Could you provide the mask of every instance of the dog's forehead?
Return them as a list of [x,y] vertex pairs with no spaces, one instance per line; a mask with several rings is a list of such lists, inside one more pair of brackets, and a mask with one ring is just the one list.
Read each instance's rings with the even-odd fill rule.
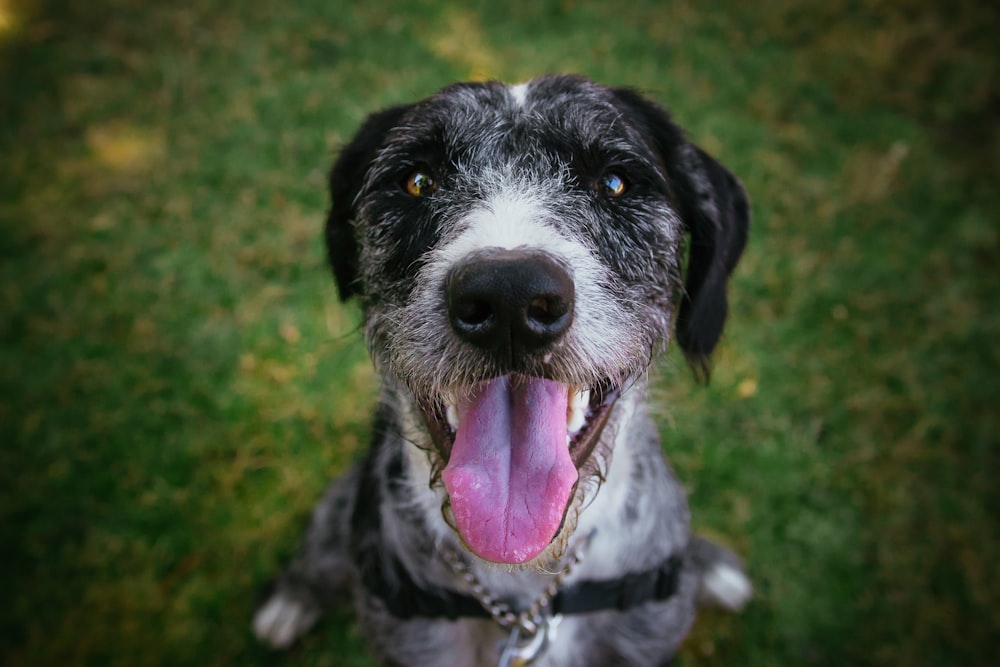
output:
[[493,82],[456,84],[415,105],[404,119],[394,138],[418,142],[422,139],[440,140],[454,148],[490,149],[494,155],[551,152],[553,142],[582,147],[614,146],[624,141],[632,147],[641,144],[641,137],[628,123],[611,90],[589,81],[572,77],[549,77],[514,85]]
[[541,123],[570,123],[587,117],[597,119],[616,115],[612,92],[605,87],[587,80],[565,76],[541,78],[519,84],[509,85],[498,82],[464,83],[452,85],[426,100],[427,105],[441,108],[448,117],[469,119],[479,115],[520,124]]

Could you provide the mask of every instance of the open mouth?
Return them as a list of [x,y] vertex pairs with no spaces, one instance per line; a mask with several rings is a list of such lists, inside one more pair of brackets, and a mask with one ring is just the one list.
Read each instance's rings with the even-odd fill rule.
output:
[[579,478],[578,470],[591,456],[619,392],[616,384],[608,380],[586,389],[564,385],[548,379],[512,374],[474,384],[464,395],[448,397],[424,412],[446,465],[442,473],[456,529],[468,547],[484,560],[510,564],[525,563],[543,552],[558,532]]

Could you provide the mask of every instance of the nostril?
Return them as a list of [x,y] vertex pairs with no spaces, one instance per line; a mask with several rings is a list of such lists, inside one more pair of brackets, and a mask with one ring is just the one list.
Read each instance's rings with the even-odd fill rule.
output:
[[529,322],[536,322],[546,326],[554,324],[566,315],[568,308],[565,300],[557,296],[537,296],[531,300],[526,311],[526,315]]
[[527,311],[527,314],[529,318],[542,321],[550,318],[549,300],[544,297],[536,297],[530,301]]
[[477,328],[488,325],[494,316],[494,310],[490,302],[484,299],[468,299],[457,304],[454,310],[454,314],[457,321],[466,326],[472,328]]

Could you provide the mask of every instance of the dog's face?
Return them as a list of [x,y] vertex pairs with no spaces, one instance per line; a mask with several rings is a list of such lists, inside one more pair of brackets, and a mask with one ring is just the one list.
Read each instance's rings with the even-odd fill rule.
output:
[[[374,114],[342,153],[330,176],[333,204],[327,224],[328,250],[342,298],[358,295],[363,303],[366,336],[377,366],[403,384],[424,418],[452,524],[473,553],[493,562],[524,563],[538,557],[559,533],[575,491],[620,395],[669,338],[675,321],[679,342],[696,368],[704,369],[726,318],[725,281],[742,250],[748,226],[747,201],[740,185],[724,168],[685,140],[663,110],[629,90],[608,88],[574,77],[548,77],[512,88],[498,83],[457,84],[424,101]],[[685,238],[692,239],[686,279],[681,270]]]

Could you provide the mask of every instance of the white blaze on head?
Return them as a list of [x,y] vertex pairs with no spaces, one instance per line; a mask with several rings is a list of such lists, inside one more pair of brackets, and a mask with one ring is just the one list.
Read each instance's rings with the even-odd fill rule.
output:
[[579,246],[562,237],[545,221],[548,215],[544,204],[536,194],[516,186],[511,186],[508,191],[491,196],[480,206],[470,212],[465,220],[465,230],[441,249],[442,258],[448,264],[459,261],[472,252],[485,248],[513,249],[525,246],[547,251],[554,256],[567,259],[567,255],[580,254],[582,250]]
[[508,88],[510,95],[519,107],[524,107],[529,83],[522,83],[517,85],[509,86]]

